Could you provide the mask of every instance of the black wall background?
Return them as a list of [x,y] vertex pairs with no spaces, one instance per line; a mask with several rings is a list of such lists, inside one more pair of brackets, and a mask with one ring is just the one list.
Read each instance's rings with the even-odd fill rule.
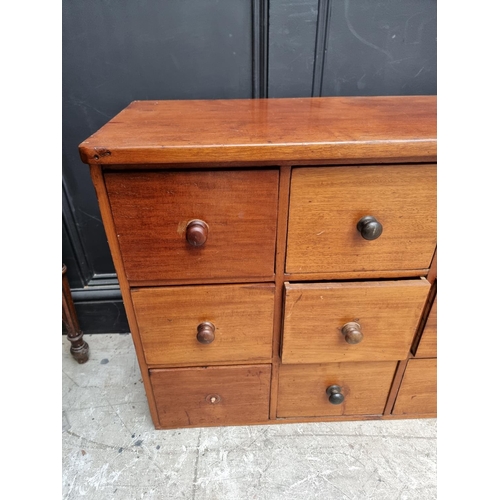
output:
[[63,195],[62,199],[63,237],[62,258],[68,269],[68,275],[81,327],[85,333],[125,332],[129,330],[117,281],[88,169],[79,158],[77,146],[131,102],[140,99],[210,99],[366,95],[397,95],[436,94],[436,0],[85,0],[65,0],[63,4]]

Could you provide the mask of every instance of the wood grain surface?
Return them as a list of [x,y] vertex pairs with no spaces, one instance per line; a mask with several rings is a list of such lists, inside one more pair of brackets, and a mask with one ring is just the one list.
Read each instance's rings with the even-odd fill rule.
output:
[[279,200],[278,213],[277,243],[275,265],[275,303],[274,318],[273,341],[273,358],[271,380],[270,406],[269,419],[276,419],[280,354],[282,323],[283,316],[284,272],[286,256],[286,243],[288,219],[289,196],[289,192],[291,176],[291,167],[283,165],[280,169]]
[[[292,173],[286,272],[293,273],[348,271],[371,271],[415,269],[429,269],[436,245],[436,165],[381,165],[377,166],[321,168],[294,168]],[[373,215],[383,226],[382,235],[377,239],[370,241],[363,239],[356,227],[359,220],[366,215]]]
[[427,277],[428,281],[432,284],[436,281],[437,277],[437,246],[431,263],[431,264]]
[[393,411],[393,415],[414,414],[435,414],[437,411],[437,359],[409,359],[401,386],[396,401]]
[[243,365],[232,367],[207,367],[160,370],[151,370],[150,375],[161,427],[181,427],[193,425],[234,425],[254,421],[263,421],[268,419],[269,405],[270,379],[271,370],[270,365]]
[[[202,365],[238,361],[242,363],[271,361],[272,353],[273,320],[274,304],[274,284],[256,284],[250,285],[178,286],[174,287],[135,289],[131,292],[145,356],[147,363],[151,365],[173,364]],[[203,345],[197,339],[197,326],[206,321],[211,322],[215,327],[215,338],[211,344]]]
[[[166,428],[294,422],[400,418],[433,416],[436,411],[435,308],[422,328],[433,297],[428,280],[409,278],[436,277],[436,96],[403,96],[189,101],[135,101],[79,147],[83,162],[89,163],[127,313],[155,428]],[[370,214],[384,226],[380,237],[370,242],[362,238],[356,227],[359,219]],[[347,344],[342,333],[342,325],[357,322],[364,336],[359,344]],[[345,400],[339,405],[330,404],[326,388],[338,384]],[[412,358],[422,331],[416,359]]]
[[80,156],[85,163],[118,164],[192,163],[297,160],[319,160],[376,158],[380,161],[396,157],[402,159],[419,157],[426,161],[436,161],[436,96],[405,96],[375,97],[341,97],[221,100],[135,101],[79,146]]
[[437,357],[437,296],[436,296],[433,303],[422,334],[418,346],[415,356],[418,358],[433,358]]
[[[285,305],[282,348],[282,362],[287,364],[308,363],[325,363],[347,361],[377,361],[406,359],[411,345],[430,286],[426,279],[397,281],[296,284],[285,283]],[[347,344],[341,330],[346,323],[354,321],[360,324],[364,337],[360,343],[355,345]]]
[[[382,414],[396,368],[397,362],[374,362],[370,363],[342,363],[311,365],[284,365],[280,367],[278,402],[278,417],[306,417],[340,415]],[[345,399],[341,405],[334,405],[329,402],[326,389],[333,384],[341,386]]]
[[156,429],[160,427],[158,416],[147,365],[145,359],[130,292],[130,287],[128,282],[126,276],[110,205],[107,193],[102,170],[99,165],[91,165],[90,168],[91,177],[94,185],[100,210],[114,265],[117,275],[129,326],[130,328],[140,370],[144,386],[153,423]]
[[409,277],[425,277],[428,273],[428,269],[415,269],[407,270],[390,269],[388,270],[364,271],[331,271],[308,273],[285,273],[284,277],[286,281],[307,281],[311,282],[345,280],[353,280],[387,278],[399,279]]
[[391,415],[398,392],[407,366],[408,358],[397,363],[397,366],[386,403],[384,410],[384,415],[387,416]]
[[[270,282],[274,277],[274,268],[279,171],[273,170],[151,172],[126,173],[116,172],[104,174],[127,279],[136,282],[145,281],[196,280],[200,283],[207,279],[223,281],[227,278],[267,277]],[[189,220],[200,219],[208,224],[208,238],[204,246],[194,247],[186,241],[185,230]]]

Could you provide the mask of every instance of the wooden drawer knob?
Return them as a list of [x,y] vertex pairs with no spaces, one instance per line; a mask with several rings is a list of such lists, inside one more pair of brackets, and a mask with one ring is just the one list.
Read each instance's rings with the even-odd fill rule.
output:
[[365,240],[374,240],[378,238],[382,234],[383,228],[382,224],[373,216],[365,216],[358,221],[357,225],[357,229]]
[[343,403],[344,399],[344,397],[342,393],[341,392],[342,388],[340,386],[336,385],[332,385],[327,388],[326,392],[329,397],[329,402],[334,405],[338,405]]
[[200,220],[192,220],[187,224],[186,231],[186,239],[189,244],[195,247],[198,247],[204,245],[207,239],[208,235],[208,225],[204,221]]
[[347,343],[352,344],[358,344],[363,340],[364,336],[361,330],[360,324],[355,322],[347,322],[342,328],[342,333]]
[[209,344],[213,342],[215,338],[215,327],[212,323],[207,321],[202,323],[198,325],[197,330],[197,339],[199,343],[205,344]]

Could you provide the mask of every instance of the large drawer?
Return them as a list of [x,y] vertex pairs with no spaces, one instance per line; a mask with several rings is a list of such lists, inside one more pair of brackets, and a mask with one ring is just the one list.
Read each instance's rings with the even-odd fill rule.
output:
[[190,286],[165,287],[132,289],[131,294],[146,361],[149,365],[175,364],[200,365],[230,362],[270,362],[272,354],[272,343],[275,285],[265,284]]
[[392,414],[396,415],[415,414],[436,414],[437,410],[437,359],[409,359]]
[[[286,269],[287,273],[412,270],[429,268],[436,242],[436,165],[387,165],[381,166],[294,168],[292,173]],[[381,235],[373,240],[366,240],[358,229],[358,221],[367,216],[373,216],[383,229]],[[363,234],[368,237],[377,236],[365,227]]]
[[[359,415],[382,414],[384,409],[396,367],[397,362],[375,362],[373,363],[342,363],[315,365],[282,365],[279,372],[278,417],[305,417],[347,415]],[[326,391],[333,386],[338,386],[331,393]],[[331,404],[330,398],[335,404]]]
[[237,171],[216,170],[208,171],[109,172],[104,175],[126,275],[130,282],[182,280],[201,283],[205,280],[217,280],[245,278],[273,279],[274,273],[278,187],[278,170],[246,170]]
[[393,281],[296,284],[285,283],[285,304],[282,346],[282,362],[286,364],[307,363],[325,363],[347,361],[374,361],[406,359],[431,284],[424,279]]
[[245,365],[247,366],[169,369],[150,370],[150,376],[160,423],[164,427],[179,427],[203,425],[232,425],[266,421],[269,416],[270,377],[271,369],[270,365]]

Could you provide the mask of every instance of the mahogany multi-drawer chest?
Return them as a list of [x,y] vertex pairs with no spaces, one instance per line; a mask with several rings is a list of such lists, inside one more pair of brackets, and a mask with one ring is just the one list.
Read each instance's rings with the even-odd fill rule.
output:
[[373,97],[174,101],[135,101],[79,146],[81,157],[90,169],[122,294],[154,425],[161,428],[436,416],[436,160],[436,96],[399,97]]

